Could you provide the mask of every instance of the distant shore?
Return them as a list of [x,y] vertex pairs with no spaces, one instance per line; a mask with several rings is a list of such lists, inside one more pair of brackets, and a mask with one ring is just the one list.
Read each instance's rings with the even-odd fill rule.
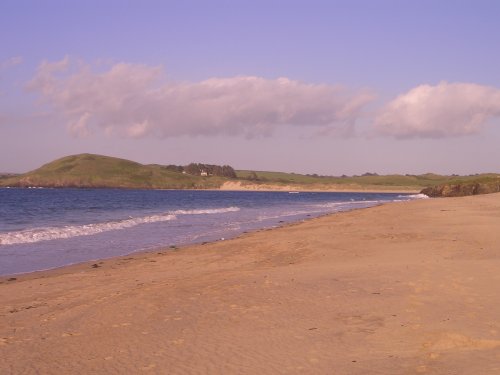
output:
[[358,193],[390,193],[413,194],[418,194],[421,190],[408,187],[367,186],[339,185],[306,186],[302,185],[285,185],[263,184],[243,184],[239,182],[226,182],[219,188],[180,189],[172,189],[154,188],[146,189],[142,188],[116,187],[84,186],[86,187],[70,186],[56,186],[52,187],[36,186],[16,187],[4,186],[0,186],[0,189],[16,188],[29,189],[68,189],[119,189],[142,190],[184,190],[201,191],[205,190],[210,191],[251,191],[274,192],[287,192],[291,191],[302,192],[335,192]]
[[187,247],[177,251],[168,250],[137,254],[9,278],[0,278],[0,338],[0,373],[139,373],[143,372],[180,374],[207,373],[273,374],[277,373],[352,374],[380,373],[387,374],[498,374],[500,353],[499,297],[500,293],[499,257],[500,193],[473,197],[424,200],[396,203],[331,215],[280,228],[249,233],[232,240]]
[[287,185],[265,184],[251,184],[253,183],[244,184],[239,181],[233,182],[226,182],[217,190],[234,191],[288,191],[311,192],[350,192],[355,193],[359,192],[366,193],[393,193],[416,194],[420,192],[420,190],[409,187],[399,187],[377,186],[370,185],[365,187],[365,186],[347,184],[345,185],[336,184],[322,185]]

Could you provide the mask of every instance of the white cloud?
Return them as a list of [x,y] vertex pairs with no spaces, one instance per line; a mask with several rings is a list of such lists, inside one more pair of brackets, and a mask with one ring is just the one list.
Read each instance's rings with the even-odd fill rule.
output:
[[87,112],[77,118],[75,122],[69,124],[68,126],[70,133],[74,136],[78,138],[84,138],[89,136],[90,132],[88,128],[88,123],[90,116],[91,115]]
[[212,78],[199,82],[170,82],[165,80],[163,68],[143,65],[121,63],[110,66],[107,70],[97,71],[95,67],[82,62],[76,62],[66,59],[56,62],[45,62],[40,65],[36,75],[28,87],[32,90],[40,93],[58,114],[62,114],[67,120],[72,133],[79,136],[87,136],[92,129],[101,128],[107,133],[136,138],[146,136],[170,137],[184,135],[216,135],[221,134],[254,136],[271,134],[276,126],[314,126],[319,129],[348,129],[352,127],[365,105],[373,99],[373,95],[365,91],[352,92],[340,87],[322,84],[308,84],[284,78],[274,80],[251,76],[241,76],[226,78]]
[[487,121],[500,115],[500,90],[496,88],[469,83],[452,83],[442,82],[435,86],[421,85],[398,97],[386,105],[379,113],[375,120],[375,127],[378,132],[388,135],[392,135],[398,138],[440,138],[473,134],[480,132]]
[[[0,84],[1,82],[5,78],[5,74],[4,72],[13,67],[19,65],[23,62],[23,58],[19,56],[15,56],[2,61],[1,59],[0,62]],[[0,94],[0,98],[6,95],[9,90],[5,91],[2,91],[5,89],[1,88]],[[0,118],[0,124],[2,124],[2,118]]]
[[20,56],[15,56],[0,62],[0,71],[6,69],[19,65],[23,62],[23,58]]

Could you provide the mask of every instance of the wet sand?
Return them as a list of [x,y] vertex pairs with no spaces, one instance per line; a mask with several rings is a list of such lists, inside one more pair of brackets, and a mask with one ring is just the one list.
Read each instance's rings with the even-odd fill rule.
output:
[[47,272],[0,278],[0,374],[330,374],[500,374],[500,193],[482,196],[403,202],[328,216],[281,228],[246,234],[234,240],[87,263]]

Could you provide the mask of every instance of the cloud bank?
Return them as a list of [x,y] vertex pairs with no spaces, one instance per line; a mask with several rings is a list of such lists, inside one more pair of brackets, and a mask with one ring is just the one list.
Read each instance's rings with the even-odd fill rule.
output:
[[309,126],[324,130],[346,133],[351,131],[364,106],[374,98],[368,91],[351,92],[341,87],[322,84],[308,84],[284,78],[268,79],[252,76],[241,76],[226,78],[213,78],[198,82],[167,82],[162,68],[136,64],[118,63],[98,72],[98,67],[66,58],[56,62],[45,62],[40,65],[34,78],[28,86],[30,90],[40,93],[45,101],[67,120],[70,131],[76,136],[88,136],[95,128],[102,128],[106,133],[135,138],[147,136],[170,137],[185,135],[236,135],[257,136],[271,134],[277,126]]
[[[373,100],[373,94],[364,90],[353,92],[339,86],[305,83],[286,78],[268,79],[252,76],[240,76],[225,78],[212,78],[198,82],[172,82],[165,79],[163,67],[121,63],[103,67],[65,58],[61,61],[41,63],[28,88],[42,95],[43,100],[51,106],[54,112],[65,119],[71,133],[78,137],[84,137],[101,128],[106,134],[134,138],[150,136],[162,138],[180,136],[243,135],[249,137],[270,135],[278,126],[292,126],[313,129],[315,133],[329,136],[350,135],[354,133],[354,124],[362,116],[365,106]],[[500,89],[469,83],[452,83],[442,82],[436,85],[420,85],[397,97],[382,107],[372,121],[373,129],[378,134],[399,138],[442,138],[468,135],[480,132],[488,121],[500,116]],[[9,65],[22,61],[16,58],[9,61]]]
[[488,120],[500,116],[500,91],[496,88],[469,83],[452,83],[442,82],[435,86],[423,85],[416,87],[388,103],[379,113],[374,122],[375,130],[381,134],[390,135],[400,138],[439,138],[468,135],[480,132]]

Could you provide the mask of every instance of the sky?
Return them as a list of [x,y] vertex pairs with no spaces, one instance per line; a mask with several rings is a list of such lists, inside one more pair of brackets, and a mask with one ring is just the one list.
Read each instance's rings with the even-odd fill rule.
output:
[[62,156],[87,152],[124,158],[147,164],[151,163],[184,165],[193,162],[230,165],[237,169],[265,170],[332,175],[372,173],[420,174],[430,172],[445,174],[470,174],[500,171],[500,1],[378,0],[321,1],[317,0],[184,0],[180,1],[50,0],[1,0],[0,11],[0,172],[26,172]]

